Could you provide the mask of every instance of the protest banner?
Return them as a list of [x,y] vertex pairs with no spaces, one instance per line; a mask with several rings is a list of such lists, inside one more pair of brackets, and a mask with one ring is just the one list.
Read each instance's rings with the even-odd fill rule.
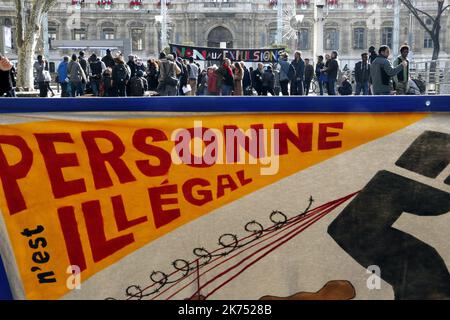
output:
[[[177,111],[175,100],[146,99],[118,100],[66,99],[40,106],[42,100],[27,99],[16,102],[8,98],[1,104],[0,147],[0,252],[14,299],[286,299],[320,298],[349,299],[441,299],[450,297],[450,248],[448,241],[450,202],[450,114],[443,98],[399,99],[380,107],[378,98],[351,99],[261,99],[193,98],[189,103],[195,113],[166,112],[170,106]],[[273,108],[278,101],[279,112],[253,112],[252,106]],[[397,102],[409,102],[410,112],[397,112]],[[337,101],[339,106],[316,108],[314,104],[331,105],[331,100]],[[211,112],[224,107],[228,112]]]

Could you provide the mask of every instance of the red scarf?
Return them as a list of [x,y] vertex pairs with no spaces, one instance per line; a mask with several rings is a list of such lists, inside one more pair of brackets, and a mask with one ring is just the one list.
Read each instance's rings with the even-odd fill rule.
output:
[[233,73],[231,67],[226,65],[224,62],[223,66],[226,70],[231,78],[232,76],[233,78]]

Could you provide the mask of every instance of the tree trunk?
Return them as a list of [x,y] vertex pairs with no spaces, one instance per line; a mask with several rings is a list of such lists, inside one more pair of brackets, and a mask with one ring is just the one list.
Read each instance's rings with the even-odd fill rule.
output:
[[438,38],[435,39],[437,40],[433,39],[434,46],[432,56],[432,60],[437,60],[439,58],[440,48],[440,44]]
[[434,49],[433,47],[432,60],[430,67],[430,72],[434,74],[436,70],[437,63],[438,57],[439,59],[440,47],[440,43],[439,39],[440,35],[440,26],[438,26],[432,38]]
[[30,41],[23,42],[22,46],[17,48],[18,52],[18,59],[17,82],[17,86],[19,90],[28,91],[34,91],[34,69],[33,67],[35,59],[35,51],[37,43],[37,37],[31,37]]

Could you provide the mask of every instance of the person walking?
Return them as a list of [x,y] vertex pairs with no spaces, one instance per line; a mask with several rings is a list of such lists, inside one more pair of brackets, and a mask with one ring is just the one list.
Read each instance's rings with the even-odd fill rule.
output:
[[61,97],[67,97],[71,96],[70,91],[71,93],[68,74],[68,70],[69,58],[68,56],[64,56],[63,59],[58,66],[57,72],[58,82],[60,84],[61,88]]
[[160,63],[159,67],[160,71],[159,78],[159,83],[157,91],[161,96],[176,96],[178,87],[178,80],[177,76],[181,73],[181,70],[175,62],[173,54],[166,55],[162,52],[160,55]]
[[88,67],[89,69],[89,64],[85,57],[85,55],[84,51],[80,51],[79,54],[78,61],[83,71],[86,76],[86,78],[82,80],[81,84],[82,86],[83,94],[83,96],[86,91],[86,87],[87,85],[89,72]]
[[304,83],[305,67],[305,63],[302,58],[301,55],[301,51],[296,51],[294,55],[294,59],[291,63],[291,64],[294,68],[295,72],[295,76],[293,80],[291,82],[291,95],[298,95],[302,96],[304,93]]
[[195,96],[197,92],[197,88],[199,73],[199,69],[198,67],[194,62],[193,56],[189,58],[189,63],[187,66],[189,83],[191,90],[189,93],[190,96]]
[[215,65],[208,67],[207,76],[208,77],[207,92],[208,95],[218,95],[220,92],[218,85],[218,75],[216,71],[217,71],[218,67]]
[[318,58],[315,69],[315,74],[319,88],[319,95],[322,96],[323,96],[324,92],[324,73],[320,71],[323,69],[324,69],[325,65],[323,61],[324,59],[325,58],[321,55],[319,55]]
[[361,61],[360,61],[356,63],[354,72],[355,74],[355,83],[356,81],[355,95],[360,95],[362,90],[362,95],[369,95],[369,91],[370,69],[370,65],[368,62],[368,54],[365,52],[361,54]]
[[155,91],[158,86],[158,83],[159,69],[155,59],[151,59],[147,61],[147,70],[146,72],[147,76],[147,80],[149,88],[149,90],[154,91]]
[[[136,58],[137,57],[133,54],[129,54],[128,57],[128,61],[126,64],[128,67],[130,71],[130,80],[136,76],[136,73],[138,69]],[[130,96],[131,94],[130,89],[131,91],[130,85],[130,81],[128,81],[126,86],[127,96]]]
[[178,95],[181,96],[185,96],[185,93],[183,88],[186,88],[189,82],[188,75],[187,62],[180,57],[178,57],[175,61],[178,67],[181,71],[179,75],[177,77],[179,81]]
[[406,62],[406,65],[401,72],[394,76],[393,78],[397,95],[406,95],[408,91],[409,87],[409,66],[410,64],[408,59],[407,59],[409,52],[409,46],[405,45],[402,45],[400,49],[400,54],[395,60],[393,66],[395,67],[399,65],[403,62]]
[[262,76],[264,72],[264,66],[262,63],[258,63],[258,65],[257,69],[253,71],[252,76],[252,82],[253,86],[259,97],[262,93]]
[[252,91],[252,87],[251,76],[250,72],[245,65],[245,64],[242,60],[240,63],[244,73],[243,80],[243,91],[244,95],[251,95]]
[[339,69],[339,64],[337,60],[338,55],[338,51],[332,51],[330,59],[327,65],[323,70],[327,75],[328,79],[327,83],[327,87],[328,95],[336,95],[336,85],[337,77]]
[[307,58],[303,61],[305,61],[305,68],[304,83],[305,95],[309,95],[310,88],[311,82],[313,79],[315,70],[312,64],[310,64],[310,60]]
[[228,96],[232,95],[234,85],[234,81],[233,72],[231,68],[231,61],[227,58],[223,61],[222,65],[217,71],[221,80],[221,95],[224,96]]
[[199,96],[207,95],[208,77],[206,69],[202,69],[199,78],[199,83],[197,93]]
[[279,96],[281,91],[280,78],[280,66],[277,62],[277,64],[274,64],[272,72],[273,72],[274,76],[274,90],[275,96]]
[[129,68],[125,62],[122,56],[115,57],[115,65],[112,70],[112,83],[114,92],[114,96],[125,97],[127,96],[127,84],[129,81],[131,72]]
[[369,54],[369,59],[371,65],[375,59],[376,59],[378,55],[377,54],[374,46],[370,46],[368,50]]
[[73,54],[67,68],[69,80],[70,80],[70,88],[71,96],[73,97],[78,96],[82,96],[84,95],[84,91],[82,83],[86,83],[86,75],[79,62],[78,61],[76,54]]
[[378,56],[371,65],[371,74],[373,94],[376,95],[390,95],[393,89],[392,84],[392,77],[399,73],[409,65],[406,61],[402,61],[398,66],[394,68],[388,59],[390,52],[390,48],[385,45],[380,47]]
[[[292,64],[291,65],[288,61],[288,55],[286,52],[282,52],[280,58],[280,70],[279,68],[280,74],[279,73],[280,79],[280,83],[281,91],[283,96],[289,96],[289,85],[290,81],[294,78],[295,74],[295,69]],[[291,93],[292,91],[292,85],[291,87]]]
[[39,96],[42,97],[47,97],[48,95],[48,87],[44,74],[45,69],[46,71],[47,62],[43,57],[42,55],[37,55],[37,60],[34,64],[34,69],[36,73],[36,81],[38,84],[40,93]]
[[234,95],[237,96],[242,96],[243,94],[243,85],[244,71],[242,68],[241,64],[238,62],[237,61],[234,65]]
[[95,53],[93,53],[90,58],[89,70],[90,74],[89,73],[90,85],[92,90],[93,96],[100,96],[100,85],[102,81],[102,77],[103,73],[106,69],[106,65],[97,57]]
[[106,55],[102,58],[102,62],[104,62],[105,66],[112,69],[113,68],[115,64],[114,59],[114,57],[113,57],[110,49],[107,49],[106,51]]
[[272,66],[270,64],[266,69],[263,75],[262,86],[262,96],[267,96],[269,92],[272,96],[275,96],[274,87],[275,81],[275,77],[272,70]]

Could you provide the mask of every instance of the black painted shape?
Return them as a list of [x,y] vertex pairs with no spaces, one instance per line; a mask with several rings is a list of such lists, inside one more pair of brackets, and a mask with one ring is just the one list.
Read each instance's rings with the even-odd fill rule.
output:
[[362,266],[378,265],[381,269],[381,278],[393,286],[395,299],[450,299],[450,275],[442,258],[434,248],[412,236],[392,227],[395,222],[400,216],[404,212],[422,216],[434,216],[444,214],[450,211],[450,194],[445,192],[387,171],[380,171],[374,177],[328,228],[328,232],[339,245]]
[[[395,164],[400,167],[431,178],[435,178],[450,164],[450,135],[445,133],[430,131],[426,131],[420,135],[402,155]],[[445,182],[450,185],[450,176]]]

